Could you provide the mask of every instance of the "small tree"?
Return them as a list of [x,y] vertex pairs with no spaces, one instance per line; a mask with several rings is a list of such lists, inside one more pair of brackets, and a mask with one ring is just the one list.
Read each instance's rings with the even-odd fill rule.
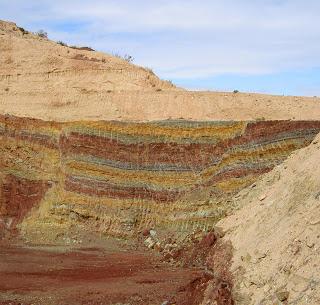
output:
[[37,33],[36,31],[36,35],[42,38],[43,38],[47,39],[48,37],[47,31],[46,33],[44,30],[40,29]]

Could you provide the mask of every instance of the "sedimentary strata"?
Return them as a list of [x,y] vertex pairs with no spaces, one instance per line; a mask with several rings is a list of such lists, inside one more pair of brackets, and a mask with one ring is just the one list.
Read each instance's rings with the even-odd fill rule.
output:
[[[90,122],[67,122],[61,123],[9,116],[0,116],[0,146],[1,189],[0,206],[1,220],[8,229],[17,224],[26,216],[31,216],[39,207],[41,212],[29,225],[36,225],[41,222],[71,223],[93,219],[96,229],[110,234],[124,236],[131,235],[145,227],[156,226],[163,228],[174,228],[178,231],[196,228],[208,229],[220,218],[226,207],[218,205],[219,199],[228,197],[255,181],[259,175],[267,172],[280,163],[293,151],[309,144],[320,130],[320,121],[247,121],[213,122],[165,121],[142,123],[106,121]],[[198,193],[205,194],[206,200],[202,200]],[[54,216],[48,222],[48,215]]]

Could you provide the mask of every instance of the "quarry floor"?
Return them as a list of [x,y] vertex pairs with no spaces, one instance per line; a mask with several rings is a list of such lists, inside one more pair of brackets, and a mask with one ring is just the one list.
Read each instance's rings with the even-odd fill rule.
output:
[[208,279],[203,270],[192,268],[184,268],[175,266],[167,262],[163,262],[160,256],[151,253],[133,249],[122,249],[114,246],[101,248],[77,248],[50,246],[33,246],[6,244],[0,244],[0,304],[13,305],[44,305],[67,305],[123,304],[160,304],[196,304],[201,296],[196,294],[204,290]]

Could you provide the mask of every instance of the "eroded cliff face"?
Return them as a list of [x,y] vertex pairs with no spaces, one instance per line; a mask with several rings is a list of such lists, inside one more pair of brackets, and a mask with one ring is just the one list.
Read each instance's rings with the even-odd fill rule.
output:
[[0,217],[2,225],[7,231],[12,231],[18,226],[24,235],[40,240],[55,239],[60,232],[68,230],[72,226],[116,236],[129,237],[146,228],[156,227],[160,232],[173,231],[177,234],[197,229],[208,230],[230,209],[228,198],[283,161],[292,151],[308,145],[320,130],[320,121],[261,121],[215,122],[164,121],[147,123],[119,122],[112,121],[59,123],[11,116],[0,116],[0,191]]
[[[267,184],[259,184],[258,178],[285,160],[290,153],[309,144],[320,130],[320,99],[316,97],[277,96],[247,93],[185,91],[159,78],[149,69],[133,65],[121,59],[86,48],[68,47],[33,34],[11,23],[0,21],[0,247],[0,304],[27,304],[177,304],[190,305],[201,304],[234,305],[239,293],[251,297],[266,291],[274,299],[274,286],[282,287],[289,272],[302,266],[313,273],[317,257],[314,229],[308,230],[317,223],[314,201],[319,199],[316,175],[311,170],[317,160],[314,149],[304,151],[296,161],[302,170],[293,166],[291,170],[266,176]],[[290,266],[278,265],[279,249],[283,249],[281,258],[288,254]],[[245,267],[246,277],[240,277],[233,271],[238,262]],[[300,238],[305,235],[307,248],[300,257]],[[265,188],[279,181],[278,191],[265,193]],[[273,281],[268,292],[257,273],[265,274],[264,282]],[[311,152],[312,165],[301,161],[306,152]],[[227,226],[216,222],[231,212],[236,215],[226,219]],[[306,213],[315,217],[305,231]],[[261,254],[255,252],[258,242],[266,250]],[[239,200],[244,206],[249,199],[252,204],[240,211]],[[274,275],[280,270],[285,272],[274,280]],[[311,298],[314,294],[314,286],[309,285]],[[153,255],[145,246],[162,255]],[[57,247],[38,247],[40,243]],[[272,256],[273,264],[264,255]],[[35,249],[25,246],[31,242]],[[22,241],[11,236],[24,237]],[[306,174],[304,166],[312,172]]]

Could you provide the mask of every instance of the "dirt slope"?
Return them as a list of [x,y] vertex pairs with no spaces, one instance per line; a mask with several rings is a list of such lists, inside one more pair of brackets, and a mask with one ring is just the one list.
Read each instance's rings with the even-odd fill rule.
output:
[[121,248],[116,251],[108,249],[88,248],[68,249],[52,248],[0,247],[0,305],[7,305],[84,305],[147,305],[169,304],[190,305],[198,304],[194,300],[197,296],[196,290],[202,283],[199,279],[204,276],[204,272],[196,268],[178,268],[161,261],[159,257],[155,257],[150,254],[135,250],[127,251],[122,244]]
[[80,50],[62,46],[54,42],[23,31],[13,23],[0,21],[0,112],[23,116],[60,121],[87,119],[92,120],[137,120],[142,121],[168,119],[219,120],[251,120],[260,119],[273,120],[290,119],[297,120],[320,119],[320,98],[287,97],[253,94],[210,92],[188,92],[177,88],[169,82],[161,80],[149,70],[129,63],[124,60],[103,53],[85,50]]
[[[0,34],[1,60],[0,73],[2,78],[6,78],[12,86],[11,91],[22,94],[29,94],[35,89],[36,93],[56,93],[67,92],[71,95],[78,93],[87,94],[85,93],[113,90],[143,90],[176,89],[170,82],[160,80],[151,70],[133,65],[125,60],[120,58],[99,52],[65,46],[59,44],[46,38],[42,38],[36,35],[16,26],[16,24],[5,22],[0,20]],[[22,88],[24,92],[20,92]]]
[[303,305],[320,304],[320,165],[320,134],[311,145],[292,154],[290,158],[265,176],[255,184],[241,192],[235,200],[236,205],[240,208],[235,214],[223,220],[219,224],[227,233],[224,239],[231,241],[235,249],[232,269],[236,277],[239,304],[290,304]]

